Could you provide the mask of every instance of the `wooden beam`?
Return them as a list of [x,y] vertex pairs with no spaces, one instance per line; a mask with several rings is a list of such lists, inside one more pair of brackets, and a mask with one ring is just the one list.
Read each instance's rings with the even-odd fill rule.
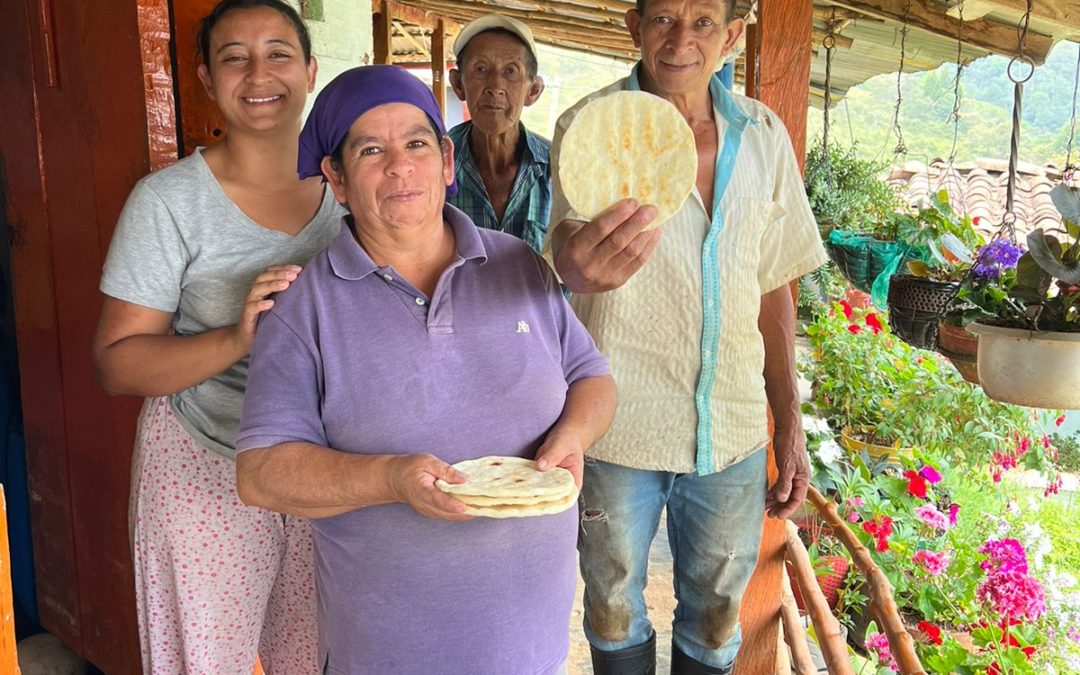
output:
[[402,36],[405,40],[418,50],[418,52],[426,57],[430,57],[430,51],[426,45],[420,40],[415,37],[401,22],[396,19],[392,19],[392,24]]
[[449,35],[457,35],[464,24],[453,21],[434,12],[414,5],[406,4],[392,0],[384,0],[388,6],[391,16],[411,24],[434,30],[436,23],[441,17],[444,21],[444,31]]
[[446,62],[445,31],[443,20],[439,19],[431,36],[432,78],[432,89],[441,113],[445,120],[446,106],[446,89],[445,84]]
[[20,671],[17,657],[14,615],[14,604],[11,577],[11,558],[7,522],[7,511],[3,485],[0,483],[0,671],[19,675]]
[[391,64],[393,60],[392,35],[392,15],[387,0],[380,0],[378,6],[380,10],[373,15],[373,47],[375,64]]
[[[1080,0],[1034,0],[1032,14],[1033,19],[1063,27],[1070,33],[1075,34],[1080,31]],[[1026,0],[965,0],[963,3],[965,20],[977,16],[982,16],[992,11],[1005,11],[1019,16],[1026,12]],[[954,2],[948,12],[949,16],[957,16],[960,2]]]
[[[850,49],[854,43],[854,39],[840,34],[834,33],[833,37],[835,41],[835,47],[843,49]],[[812,48],[820,47],[827,34],[826,30],[814,27],[812,34]]]
[[959,20],[961,6],[963,9],[964,21],[982,18],[994,11],[994,7],[988,3],[981,0],[959,0],[951,5],[946,14],[952,18]]
[[580,34],[586,37],[595,35],[597,31],[625,37],[631,43],[631,39],[624,25],[606,21],[581,19],[573,24],[567,22],[554,15],[513,9],[504,7],[490,8],[473,3],[459,2],[455,0],[422,0],[423,7],[442,15],[463,19],[468,21],[484,14],[489,10],[497,9],[500,14],[521,20],[527,24],[535,33],[548,29]]
[[[906,23],[909,27],[956,40],[961,31],[959,21],[950,17],[944,7],[917,0],[830,0],[837,6],[890,22],[903,24],[906,7],[911,4]],[[964,22],[962,34],[965,43],[986,49],[993,53],[1012,57],[1017,53],[1017,31],[1015,26],[982,19]],[[1025,53],[1037,65],[1043,64],[1053,44],[1053,37],[1029,31],[1027,38]]]

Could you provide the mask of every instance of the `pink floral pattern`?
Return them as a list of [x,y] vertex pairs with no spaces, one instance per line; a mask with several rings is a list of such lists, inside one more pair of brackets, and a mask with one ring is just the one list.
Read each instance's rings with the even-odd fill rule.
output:
[[241,504],[235,490],[235,463],[198,445],[176,420],[167,396],[147,400],[140,418],[133,464],[131,515],[138,619],[144,672],[156,675],[251,674],[257,654],[267,675],[319,673],[312,543],[309,522]]

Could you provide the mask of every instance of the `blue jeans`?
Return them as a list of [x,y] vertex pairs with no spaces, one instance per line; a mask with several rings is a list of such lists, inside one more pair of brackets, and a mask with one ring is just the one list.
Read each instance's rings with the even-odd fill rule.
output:
[[676,604],[673,626],[673,641],[683,653],[707,665],[721,669],[731,667],[741,643],[738,616],[741,598],[757,563],[766,494],[766,452],[762,450],[719,473],[706,476],[634,469],[594,460],[586,459],[581,500],[580,564],[584,583],[585,634],[592,646],[608,652],[644,644],[653,633],[644,599],[649,549],[658,529],[661,512],[666,505],[668,537],[673,559]]

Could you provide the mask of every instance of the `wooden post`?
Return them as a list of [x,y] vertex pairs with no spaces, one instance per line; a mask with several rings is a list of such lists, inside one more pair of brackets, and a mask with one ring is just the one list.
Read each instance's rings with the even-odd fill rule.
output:
[[392,33],[392,17],[387,0],[380,0],[378,5],[379,11],[373,15],[373,38],[374,60],[375,64],[391,64],[393,60]]
[[6,501],[4,494],[3,485],[0,485],[0,672],[19,675],[20,671],[17,658],[14,618],[13,595],[11,577],[11,561],[7,523]]
[[446,62],[445,29],[444,21],[439,18],[431,36],[431,52],[432,86],[433,93],[441,113],[445,120],[446,108],[446,89],[445,84]]
[[[804,162],[812,32],[813,3],[805,0],[771,0],[759,4],[758,21],[747,41],[746,69],[748,85],[747,94],[758,98],[773,110],[788,129],[801,168]],[[774,671],[777,661],[777,650],[785,531],[784,521],[766,519],[763,529],[758,566],[745,594],[740,615],[744,640],[735,665],[736,675],[754,675]],[[775,463],[770,446],[769,482],[775,481]],[[793,298],[797,296],[797,282],[792,283]]]

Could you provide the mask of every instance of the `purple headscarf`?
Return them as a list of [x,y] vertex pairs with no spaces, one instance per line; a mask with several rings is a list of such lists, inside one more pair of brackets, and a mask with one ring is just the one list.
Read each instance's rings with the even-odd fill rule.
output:
[[[324,157],[330,156],[345,137],[355,120],[373,108],[390,103],[405,103],[413,105],[425,112],[437,128],[441,137],[446,135],[446,129],[439,109],[431,90],[420,80],[401,67],[389,65],[373,65],[353,68],[341,73],[323,88],[317,97],[299,138],[298,175],[302,178],[322,175],[321,162]],[[456,193],[456,181],[447,188],[448,197]]]

